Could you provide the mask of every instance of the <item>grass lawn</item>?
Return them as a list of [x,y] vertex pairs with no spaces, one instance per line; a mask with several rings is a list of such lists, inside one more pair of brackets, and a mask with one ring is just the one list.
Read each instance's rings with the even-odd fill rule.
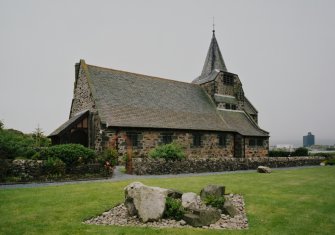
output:
[[199,193],[200,189],[207,184],[220,184],[225,185],[228,192],[244,195],[249,223],[249,229],[244,231],[230,230],[178,229],[164,229],[87,225],[81,223],[85,219],[102,213],[123,200],[123,188],[132,181],[91,183],[85,183],[70,185],[15,189],[0,189],[0,234],[142,234],[229,234],[335,234],[335,167],[317,167],[311,168],[288,170],[276,170],[271,174],[241,173],[208,176],[162,179],[146,179],[140,181],[148,185],[179,189],[185,192],[190,191]]

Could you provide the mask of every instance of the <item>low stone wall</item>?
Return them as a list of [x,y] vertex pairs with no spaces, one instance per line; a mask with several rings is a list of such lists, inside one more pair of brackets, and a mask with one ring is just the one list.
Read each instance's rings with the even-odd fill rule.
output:
[[133,165],[132,169],[133,174],[142,175],[176,174],[187,173],[216,172],[241,170],[256,169],[259,165],[267,166],[272,168],[304,166],[313,165],[319,165],[326,158],[322,157],[316,157],[269,157],[247,158],[218,158],[196,159],[188,159],[177,161],[167,161],[164,159],[140,158],[133,158]]
[[48,171],[48,169],[45,164],[43,160],[2,160],[1,163],[3,167],[1,168],[0,181],[4,181],[9,178],[16,178],[15,181],[24,182],[37,180],[39,181],[56,179],[59,180],[71,177],[79,178],[88,174],[98,174],[105,175],[106,172],[104,166],[98,163],[93,163],[89,164],[81,165],[65,170],[65,165],[64,168],[64,174],[58,174],[56,175]]

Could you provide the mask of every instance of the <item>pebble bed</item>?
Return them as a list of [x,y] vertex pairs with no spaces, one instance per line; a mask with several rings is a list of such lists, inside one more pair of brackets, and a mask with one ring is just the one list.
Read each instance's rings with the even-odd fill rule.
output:
[[[178,221],[171,219],[162,219],[158,221],[145,223],[141,222],[137,216],[129,216],[126,208],[123,203],[96,217],[95,217],[83,222],[86,224],[109,225],[124,226],[147,227],[166,228],[194,228],[191,226],[186,224],[185,220]],[[221,218],[214,224],[207,226],[201,228],[208,229],[248,229],[248,222],[245,210],[245,205],[244,201],[243,196],[236,194],[230,194],[225,196],[226,198],[230,200],[237,210],[237,215],[232,218],[229,215],[221,214]]]

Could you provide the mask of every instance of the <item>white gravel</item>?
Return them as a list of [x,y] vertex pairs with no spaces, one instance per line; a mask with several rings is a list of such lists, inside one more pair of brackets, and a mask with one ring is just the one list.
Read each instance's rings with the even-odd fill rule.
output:
[[[170,219],[161,219],[161,221],[142,223],[137,216],[129,216],[126,208],[123,203],[117,206],[116,206],[110,210],[103,213],[97,217],[92,218],[83,222],[87,224],[110,225],[125,226],[148,227],[165,228],[169,227],[180,228],[191,228],[191,226],[187,225],[184,220],[178,221]],[[203,229],[248,229],[248,222],[245,210],[245,205],[244,201],[243,196],[236,194],[232,194],[224,196],[229,199],[236,208],[238,212],[236,216],[232,218],[229,215],[221,214],[221,217],[216,223],[209,226],[204,226]]]

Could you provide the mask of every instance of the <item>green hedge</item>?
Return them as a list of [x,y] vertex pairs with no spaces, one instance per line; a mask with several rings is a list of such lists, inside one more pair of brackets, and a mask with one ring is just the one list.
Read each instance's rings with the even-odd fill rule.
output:
[[185,158],[185,154],[181,146],[173,142],[169,144],[158,146],[150,151],[149,154],[150,157],[155,158],[163,158],[167,160],[180,160]]
[[273,150],[269,151],[269,157],[281,157],[298,156],[308,156],[308,149],[301,147],[299,148],[298,148],[293,152],[278,150]]
[[67,168],[75,166],[80,164],[84,164],[95,161],[95,154],[94,150],[85,147],[79,144],[63,144],[61,145],[55,145],[41,150],[40,155],[41,159],[56,158],[60,159],[60,160],[66,164]]

